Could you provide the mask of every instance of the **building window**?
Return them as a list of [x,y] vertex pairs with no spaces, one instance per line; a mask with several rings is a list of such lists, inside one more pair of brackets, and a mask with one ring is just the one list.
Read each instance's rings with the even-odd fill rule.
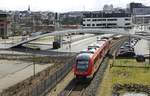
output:
[[85,21],[85,19],[82,20]]
[[96,26],[102,26],[102,24],[96,24]]
[[117,19],[107,19],[107,21],[117,21]]
[[106,26],[106,23],[102,23],[104,24],[96,24],[96,26]]
[[92,26],[95,26],[95,24],[92,24]]
[[98,19],[98,21],[106,21],[106,19]]
[[89,19],[87,19],[87,21],[92,21]]
[[91,26],[91,24],[87,24],[87,26]]
[[130,23],[125,23],[125,25],[130,25]]
[[101,25],[106,26],[106,23],[104,23]]
[[126,21],[130,21],[130,19],[125,18]]
[[92,21],[97,21],[97,19],[93,19]]
[[82,25],[85,26],[85,24]]
[[106,25],[111,26],[118,25],[115,23],[109,23]]
[[106,19],[92,19],[92,21],[106,21]]
[[101,19],[102,21],[106,21],[106,19]]

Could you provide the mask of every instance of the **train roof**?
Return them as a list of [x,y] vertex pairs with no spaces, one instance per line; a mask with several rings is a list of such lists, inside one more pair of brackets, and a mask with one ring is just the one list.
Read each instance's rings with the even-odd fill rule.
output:
[[92,44],[87,47],[89,48],[99,48],[101,46],[98,44]]
[[100,46],[100,44],[96,43],[94,43],[89,46]]
[[89,53],[82,53],[77,55],[77,59],[80,60],[80,59],[83,60],[89,60],[90,58],[93,54]]
[[91,49],[87,50],[89,49],[85,49],[81,51],[79,52],[81,53],[90,53],[94,54],[95,51],[97,51],[93,48]]
[[107,41],[99,41],[99,43],[95,43],[88,46],[88,48],[101,48],[99,47],[103,46],[103,44]]

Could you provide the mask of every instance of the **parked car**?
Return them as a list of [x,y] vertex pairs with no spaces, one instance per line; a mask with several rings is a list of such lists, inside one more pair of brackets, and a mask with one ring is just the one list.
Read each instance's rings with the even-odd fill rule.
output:
[[136,61],[139,62],[145,62],[145,57],[142,55],[136,55]]
[[134,57],[135,55],[136,54],[132,51],[126,51],[128,52],[123,52],[117,55],[120,57]]

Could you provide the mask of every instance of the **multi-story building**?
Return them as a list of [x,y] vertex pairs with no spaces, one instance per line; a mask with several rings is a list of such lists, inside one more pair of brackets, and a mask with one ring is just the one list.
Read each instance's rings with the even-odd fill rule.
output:
[[148,15],[134,15],[133,18],[133,23],[136,24],[145,25],[146,24],[150,24],[150,14],[146,14]]
[[83,28],[131,28],[132,26],[132,22],[131,15],[128,13],[106,13],[98,11],[99,12],[87,12],[83,14],[83,23],[82,21]]
[[139,25],[143,24],[141,25],[146,24],[150,24],[150,6],[146,6],[141,3],[130,3],[130,11],[132,15],[133,24],[141,24]]
[[141,8],[145,6],[141,3],[135,3],[133,2],[129,4],[129,9],[130,13],[133,13],[133,9],[136,8]]

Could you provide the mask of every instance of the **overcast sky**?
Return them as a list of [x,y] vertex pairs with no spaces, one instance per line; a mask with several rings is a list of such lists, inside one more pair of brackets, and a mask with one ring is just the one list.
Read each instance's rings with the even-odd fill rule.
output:
[[113,4],[115,8],[116,7],[121,7],[125,8],[128,3],[133,2],[139,2],[150,6],[150,0],[0,0],[0,10],[26,10],[28,9],[28,5],[30,5],[31,12],[32,11],[50,11],[59,12],[76,11],[97,11],[102,9],[104,4]]

